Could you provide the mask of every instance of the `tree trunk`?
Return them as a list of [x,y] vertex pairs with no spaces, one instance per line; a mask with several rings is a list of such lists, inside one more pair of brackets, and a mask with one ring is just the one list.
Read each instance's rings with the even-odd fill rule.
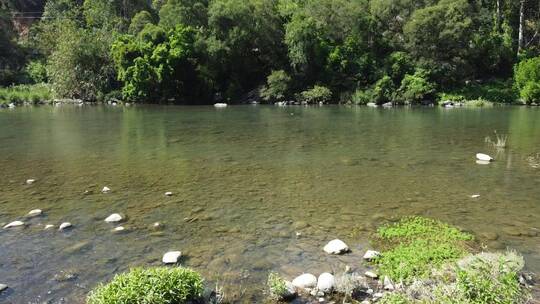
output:
[[523,47],[524,37],[524,24],[525,20],[524,13],[525,1],[527,0],[520,0],[519,22],[519,26],[518,43],[518,56],[521,52]]
[[496,28],[499,33],[501,29],[501,9],[501,0],[497,0],[496,3]]

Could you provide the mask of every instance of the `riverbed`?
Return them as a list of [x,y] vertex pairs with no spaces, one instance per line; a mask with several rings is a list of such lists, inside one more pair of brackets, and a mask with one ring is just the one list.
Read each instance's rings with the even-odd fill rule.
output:
[[[310,107],[282,107],[244,105],[218,109],[200,106],[60,106],[24,107],[0,110],[0,167],[2,174],[0,185],[0,225],[20,219],[27,223],[26,228],[0,229],[0,282],[10,287],[0,295],[1,303],[84,303],[86,293],[96,285],[131,267],[161,265],[161,255],[170,250],[180,250],[184,254],[180,264],[199,270],[210,284],[224,286],[227,297],[238,303],[259,302],[268,272],[276,271],[290,280],[303,272],[343,271],[346,265],[360,271],[366,268],[360,261],[366,249],[371,249],[368,239],[378,225],[409,215],[421,215],[449,222],[475,234],[481,243],[491,250],[514,248],[525,256],[528,270],[540,273],[540,108],[498,107],[486,109],[402,108],[384,109],[336,106]],[[353,251],[343,256],[328,256],[321,248],[335,237],[344,240]],[[103,221],[112,213],[126,215],[125,232],[112,232],[116,226]],[[498,149],[484,139],[495,139],[494,131],[501,135],[508,135],[507,148]],[[478,165],[474,159],[478,151],[493,156],[495,161],[487,165]],[[63,222],[72,222],[73,228],[62,232],[55,229],[43,230],[46,224],[58,225]],[[29,219],[24,215],[35,208],[43,209],[43,215]],[[100,192],[105,185],[112,190],[108,193]],[[156,221],[163,225],[159,230],[152,226]]]

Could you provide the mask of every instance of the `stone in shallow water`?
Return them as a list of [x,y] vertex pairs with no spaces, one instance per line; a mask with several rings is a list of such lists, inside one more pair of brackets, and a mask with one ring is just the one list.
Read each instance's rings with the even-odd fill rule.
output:
[[369,250],[364,254],[363,258],[366,260],[371,260],[379,256],[381,254],[377,251],[371,250]]
[[48,224],[44,227],[44,230],[48,230],[49,229],[54,228],[54,225]]
[[34,179],[27,179],[26,182],[26,184],[30,185],[34,183],[36,180]]
[[125,227],[121,226],[117,227],[116,226],[113,230],[113,232],[116,232],[117,233],[125,231]]
[[8,224],[3,227],[5,229],[17,227],[23,226],[25,225],[24,222],[20,221],[16,221],[12,222]]
[[110,192],[111,189],[109,187],[105,186],[104,188],[103,186],[102,193],[106,193]]
[[72,227],[72,224],[68,222],[66,222],[62,223],[59,227],[59,231],[62,231]]
[[313,288],[317,286],[317,279],[313,274],[305,273],[295,278],[292,282],[293,286],[304,289],[307,288]]
[[317,284],[317,289],[322,292],[327,293],[331,291],[335,288],[335,279],[333,275],[329,273],[323,273],[318,277]]
[[121,214],[115,213],[113,214],[112,214],[105,219],[105,222],[109,223],[113,223],[120,222],[124,219]]
[[323,249],[326,253],[331,254],[341,254],[349,251],[349,247],[342,241],[338,239],[336,239],[331,241],[326,245],[325,245]]
[[477,153],[476,155],[476,159],[479,161],[489,162],[493,161],[493,158],[490,156],[486,154],[481,153]]
[[165,196],[171,196],[174,194],[171,192],[165,192]]
[[42,214],[42,210],[40,209],[33,209],[35,210],[31,210],[28,214],[29,217],[34,217],[38,216]]
[[8,289],[8,286],[5,284],[0,284],[0,292],[2,292],[7,289]]
[[162,258],[162,262],[166,264],[176,264],[181,256],[181,251],[172,251],[165,253]]
[[378,275],[375,273],[371,271],[366,271],[364,274],[366,275],[364,276],[374,279],[378,278]]

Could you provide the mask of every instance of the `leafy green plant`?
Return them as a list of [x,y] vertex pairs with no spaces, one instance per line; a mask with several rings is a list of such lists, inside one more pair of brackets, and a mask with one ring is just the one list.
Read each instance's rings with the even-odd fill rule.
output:
[[352,94],[351,98],[351,102],[354,104],[359,105],[364,105],[372,101],[373,101],[373,90],[369,89],[364,90],[358,89]]
[[488,101],[482,98],[478,98],[480,99],[468,100],[467,99],[464,103],[465,106],[468,107],[489,107],[493,106],[493,102]]
[[519,90],[521,98],[527,103],[529,103],[540,100],[540,56],[522,61],[516,65],[514,73],[515,86]]
[[525,103],[530,104],[534,102],[540,102],[540,83],[534,82],[528,82],[523,88],[520,93],[521,97]]
[[275,300],[281,300],[291,296],[289,289],[285,280],[275,272],[271,272],[268,277],[267,284],[268,291],[271,298]]
[[385,76],[378,80],[375,84],[373,90],[373,97],[374,101],[378,104],[383,104],[394,100],[394,93],[395,89],[392,80],[389,76],[385,75]]
[[395,280],[401,280],[409,282],[417,278],[427,276],[431,270],[444,264],[458,259],[467,253],[466,248],[467,242],[473,239],[472,235],[462,232],[456,228],[436,220],[419,217],[408,217],[394,224],[383,226],[378,229],[377,234],[383,246],[387,248],[375,261],[378,266],[381,273],[387,275]]
[[115,276],[112,281],[105,285],[100,285],[90,292],[87,298],[87,304],[133,304],[137,303],[156,304],[179,304],[190,303],[197,300],[202,296],[203,290],[203,280],[199,274],[192,270],[184,268],[172,268],[159,267],[147,269],[136,268],[126,273],[120,274]]
[[271,102],[280,101],[284,100],[288,96],[289,90],[289,85],[291,81],[291,77],[283,70],[277,70],[279,71],[274,71],[268,76],[267,80],[266,85],[262,88],[260,93],[263,100]]
[[383,304],[408,304],[413,302],[405,295],[398,293],[389,293],[384,296],[383,296],[378,303]]
[[27,65],[25,69],[28,76],[32,81],[34,83],[43,83],[47,81],[47,75],[46,66],[43,62],[39,61],[35,60],[37,61],[30,61]]
[[332,92],[327,88],[323,86],[316,85],[311,89],[307,90],[300,93],[300,101],[304,102],[308,104],[323,103],[329,102],[331,100],[332,96]]
[[403,79],[400,86],[399,91],[400,97],[407,103],[415,103],[420,102],[425,99],[430,99],[433,97],[431,96],[435,91],[435,85],[429,81],[427,76],[425,72],[421,70],[417,70],[413,75],[407,74]]

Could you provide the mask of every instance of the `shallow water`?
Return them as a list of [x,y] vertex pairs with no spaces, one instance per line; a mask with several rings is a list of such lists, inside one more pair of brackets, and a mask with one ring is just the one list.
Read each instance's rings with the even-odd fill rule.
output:
[[[30,209],[44,209],[44,216],[25,220],[29,225],[23,229],[0,230],[0,282],[11,286],[0,298],[1,303],[84,303],[85,294],[98,283],[134,266],[160,265],[161,255],[170,249],[184,252],[183,264],[201,271],[209,282],[224,285],[227,297],[243,303],[258,302],[268,271],[276,271],[291,279],[302,272],[342,271],[346,265],[362,271],[361,256],[369,246],[368,238],[378,224],[403,216],[417,214],[441,219],[473,232],[491,249],[515,248],[524,254],[529,270],[540,272],[540,113],[540,109],[519,107],[484,109],[401,108],[383,109],[336,107],[304,107],[236,106],[227,108],[156,106],[118,107],[92,106],[79,107],[63,106],[0,110],[0,166],[3,176],[0,186],[0,225],[22,218]],[[325,243],[334,238],[343,239],[353,252],[343,256],[328,256],[321,250]],[[112,233],[113,226],[103,221],[110,213],[125,213],[127,233]],[[499,151],[485,142],[485,136],[493,136],[494,131],[509,135],[508,148]],[[75,227],[67,232],[43,231],[44,224],[57,224],[70,221]],[[492,154],[497,160],[489,165],[475,164],[476,152]],[[165,226],[160,232],[153,229],[152,224],[158,221]],[[483,236],[489,232],[499,236],[495,242]],[[100,193],[103,186],[112,188],[109,194]],[[30,186],[25,183],[29,177],[38,180]],[[175,193],[170,198],[163,194],[168,191]]]

